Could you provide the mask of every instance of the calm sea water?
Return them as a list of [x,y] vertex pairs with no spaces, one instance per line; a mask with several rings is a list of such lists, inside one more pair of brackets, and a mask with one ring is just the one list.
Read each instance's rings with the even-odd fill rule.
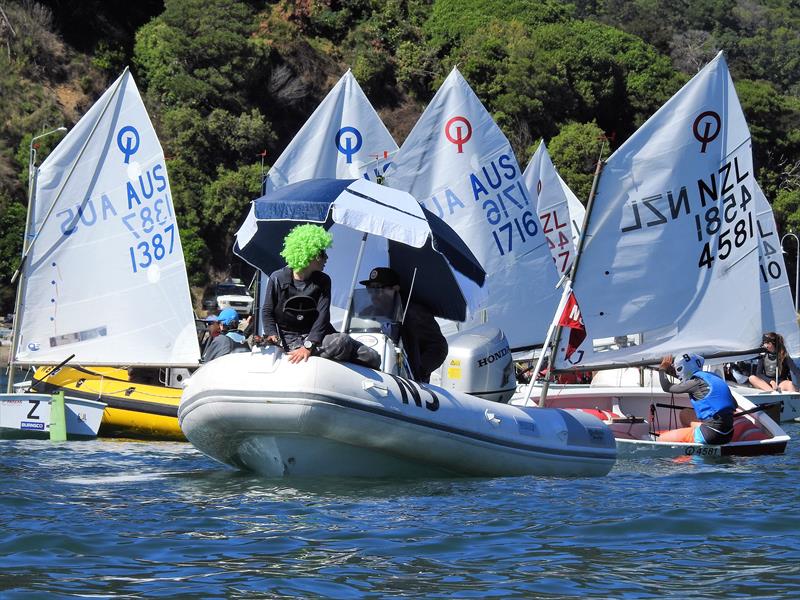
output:
[[[785,456],[741,459],[719,462],[656,460],[618,463],[608,477],[595,479],[520,478],[409,480],[270,480],[236,472],[205,457],[187,443],[149,443],[101,439],[87,442],[0,441],[0,598],[82,597],[313,598],[407,597],[646,598],[800,598],[800,528],[798,478],[800,447],[792,441]],[[791,436],[800,436],[800,424],[786,427]]]

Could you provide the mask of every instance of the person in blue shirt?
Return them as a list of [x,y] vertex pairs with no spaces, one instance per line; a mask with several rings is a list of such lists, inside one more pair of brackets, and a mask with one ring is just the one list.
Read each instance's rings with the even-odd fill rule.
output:
[[[687,427],[667,431],[660,434],[659,441],[696,443],[718,445],[729,443],[733,435],[733,418],[736,402],[726,382],[716,374],[703,371],[704,358],[696,354],[688,353],[674,357],[668,356],[663,357],[659,367],[660,384],[663,390],[674,394],[683,393],[688,394],[698,421],[694,421]],[[673,383],[668,379],[667,374],[674,374],[680,379],[680,383]]]
[[[232,308],[225,308],[217,315],[216,320],[221,325],[221,330],[220,334],[213,338],[207,346],[202,357],[201,362],[206,363],[219,357],[234,352],[241,352],[249,350],[243,334],[237,329],[239,317],[237,312]],[[205,320],[211,320],[211,316]]]

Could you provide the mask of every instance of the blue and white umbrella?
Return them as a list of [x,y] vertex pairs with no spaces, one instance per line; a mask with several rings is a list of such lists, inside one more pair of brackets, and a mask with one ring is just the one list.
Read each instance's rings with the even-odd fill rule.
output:
[[[443,221],[419,204],[410,194],[362,179],[313,179],[290,184],[254,201],[248,216],[237,233],[234,253],[262,271],[269,273],[286,265],[280,254],[285,236],[295,225],[306,223],[320,224],[334,236],[325,271],[333,280],[333,305],[345,310],[355,270],[355,279],[367,279],[371,268],[388,265],[398,273],[403,290],[409,290],[414,277],[412,298],[426,305],[436,316],[451,320],[464,321],[468,311],[478,310],[485,298],[483,287],[486,275],[480,264],[459,236]],[[368,234],[362,261],[356,260],[365,234]]]

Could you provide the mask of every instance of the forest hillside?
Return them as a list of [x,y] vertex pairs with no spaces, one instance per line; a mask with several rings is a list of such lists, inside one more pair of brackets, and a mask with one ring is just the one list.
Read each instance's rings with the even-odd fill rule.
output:
[[[752,133],[756,174],[784,231],[800,229],[800,5],[792,0],[578,0],[574,2],[511,0],[250,0],[141,0],[137,2],[0,0],[0,312],[11,312],[15,290],[9,280],[19,262],[25,217],[31,136],[59,127],[73,125],[126,66],[130,66],[164,147],[188,271],[196,291],[229,275],[248,275],[231,251],[233,236],[261,186],[261,177],[340,76],[350,68],[396,141],[400,145],[446,75],[456,64],[511,142],[520,165],[525,165],[543,137],[563,178],[583,201],[588,196],[593,168],[604,139],[607,154],[621,144],[686,81],[720,50],[724,50]],[[49,135],[36,147],[39,164],[62,135]]]

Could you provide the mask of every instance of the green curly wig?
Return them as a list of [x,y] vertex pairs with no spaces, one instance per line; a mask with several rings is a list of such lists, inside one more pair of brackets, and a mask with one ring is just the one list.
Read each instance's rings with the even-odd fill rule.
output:
[[332,236],[321,226],[309,224],[304,224],[295,227],[287,234],[284,240],[284,247],[280,255],[286,260],[289,267],[295,271],[299,271],[305,268],[318,256],[332,244]]

